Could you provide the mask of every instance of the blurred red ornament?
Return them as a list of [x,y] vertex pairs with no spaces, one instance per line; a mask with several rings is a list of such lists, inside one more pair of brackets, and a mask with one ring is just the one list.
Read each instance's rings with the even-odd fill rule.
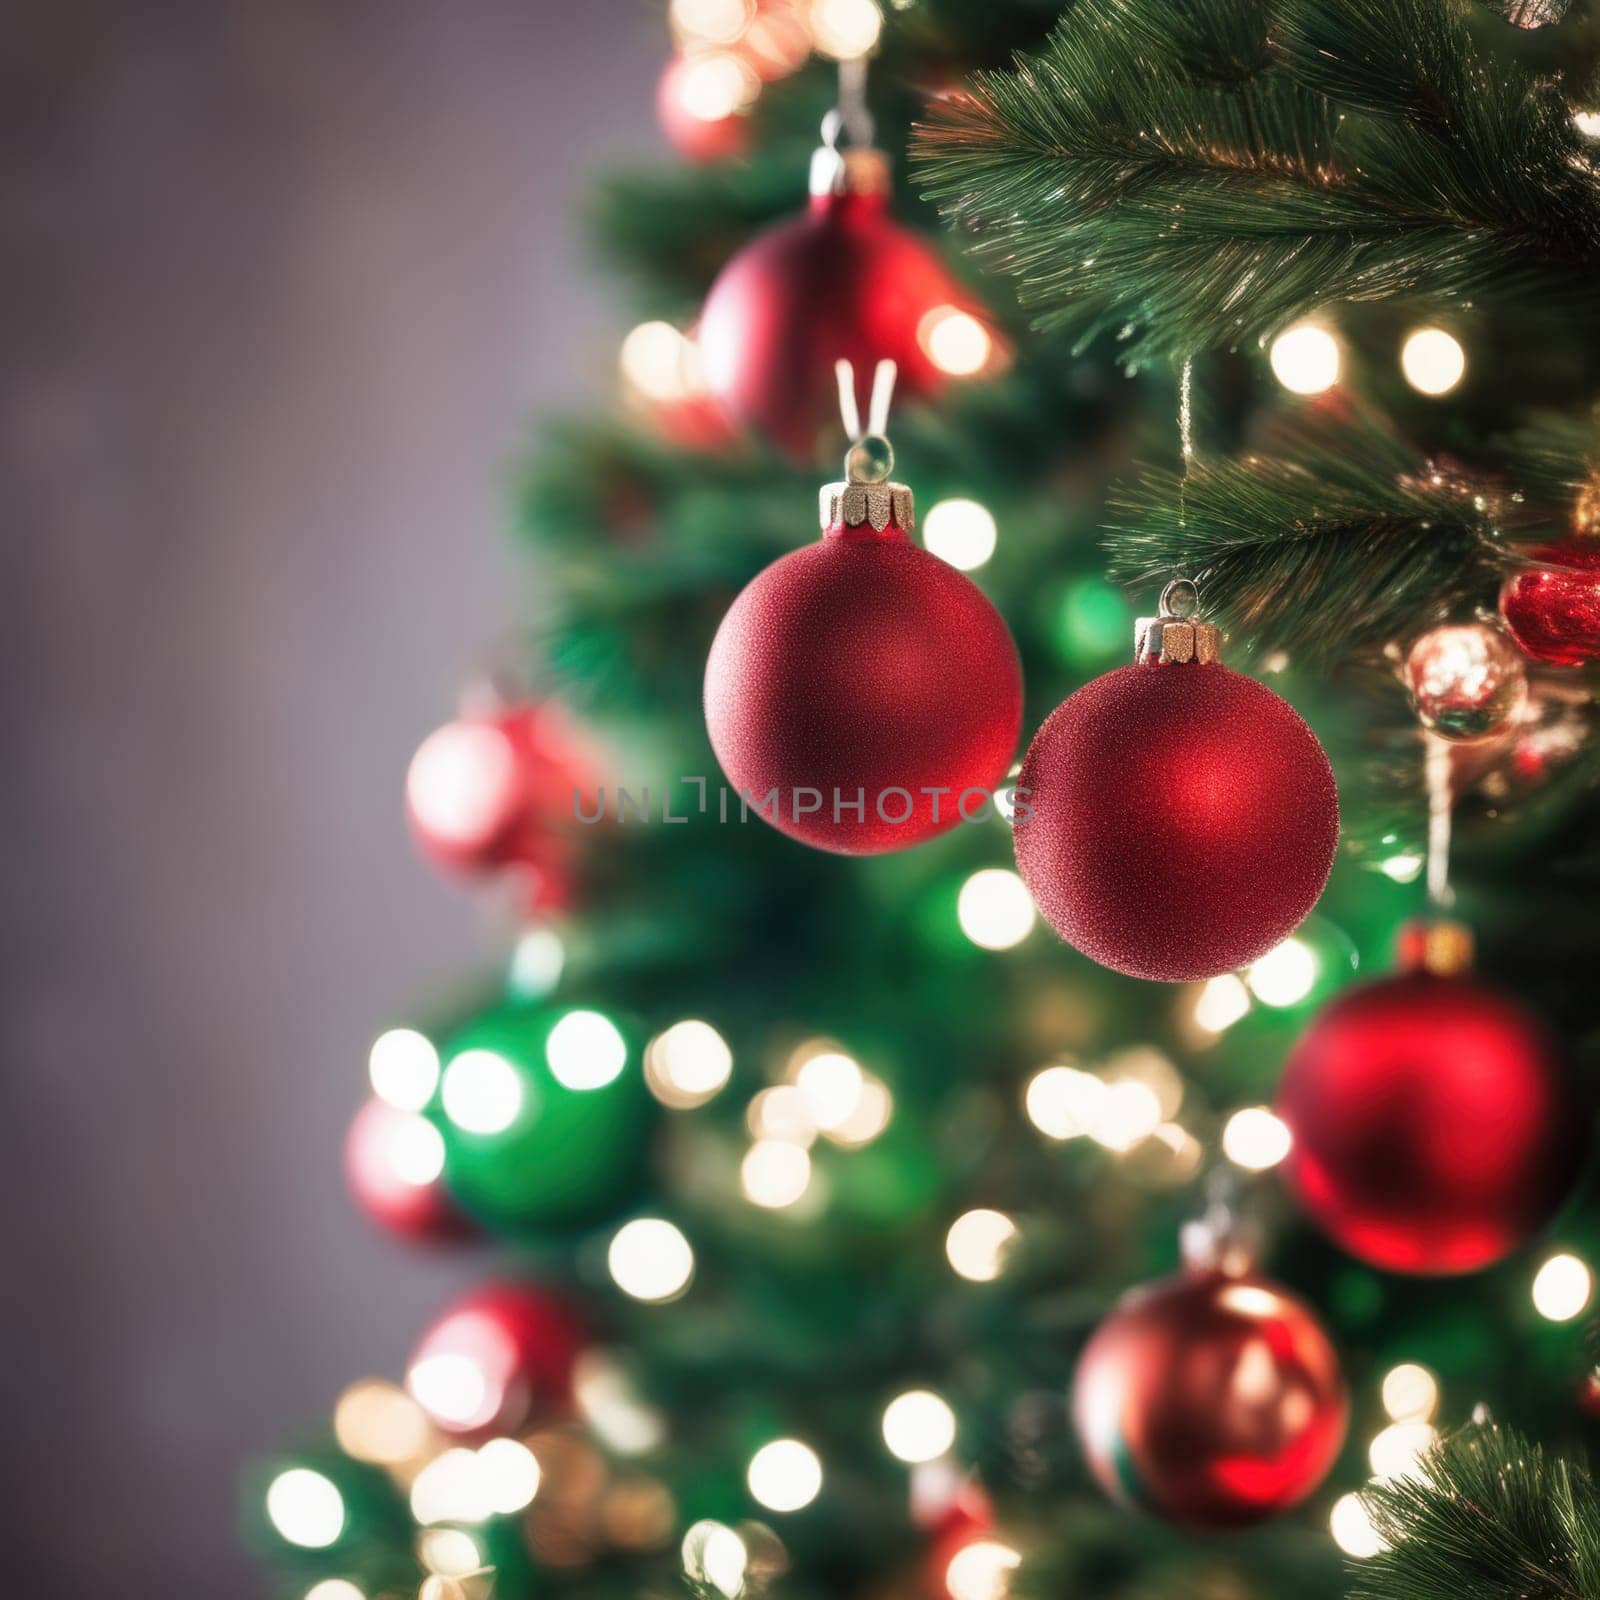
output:
[[750,145],[749,109],[759,93],[760,83],[754,67],[740,55],[725,49],[675,55],[667,64],[658,82],[656,103],[659,126],[676,151],[690,161],[703,162],[722,160],[744,153]]
[[1491,1266],[1531,1239],[1550,1220],[1576,1182],[1585,1151],[1587,1118],[1554,1043],[1536,1017],[1466,973],[1470,939],[1454,924],[1427,923],[1409,930],[1401,950],[1408,969],[1337,997],[1314,1021],[1289,1056],[1275,1107],[1294,1138],[1284,1178],[1308,1214],[1340,1247],[1372,1266],[1399,1273],[1438,1275],[1467,1273]]
[[1090,1468],[1111,1497],[1181,1525],[1225,1529],[1258,1522],[1289,1509],[1317,1489],[1339,1454],[1348,1421],[1345,1387],[1337,1355],[1312,1310],[1282,1289],[1259,1277],[1207,1269],[1191,1270],[1126,1294],[1088,1342],[1075,1373],[1073,1396],[1075,1424]]
[[1581,1413],[1590,1420],[1600,1422],[1600,1366],[1598,1366],[1581,1380],[1578,1391],[1578,1405]]
[[456,1300],[425,1332],[408,1363],[406,1385],[415,1400],[442,1429],[460,1434],[515,1430],[531,1422],[558,1419],[571,1410],[573,1368],[589,1341],[578,1316],[564,1300],[539,1287],[501,1282]]
[[1579,537],[1543,544],[1528,552],[1536,564],[1511,574],[1501,586],[1499,612],[1513,638],[1529,658],[1549,664],[1570,666],[1600,658],[1600,539]]
[[1316,904],[1331,870],[1339,833],[1335,781],[1320,742],[1292,707],[1260,683],[1215,661],[1215,628],[1166,613],[1161,617],[1141,626],[1139,661],[1093,680],[1058,706],[1034,737],[1018,778],[1014,838],[1018,867],[1042,915],[1063,938],[1100,964],[1135,977],[1161,981],[1198,981],[1238,968],[1260,957],[1292,932]]
[[361,1210],[390,1232],[415,1241],[445,1241],[468,1237],[475,1231],[443,1186],[444,1148],[442,1136],[428,1119],[373,1098],[363,1105],[352,1120],[345,1143],[344,1162],[348,1185]]
[[912,846],[986,811],[1014,753],[1023,705],[1018,653],[1002,618],[978,587],[962,573],[910,541],[911,495],[903,486],[853,478],[824,492],[824,537],[773,562],[740,593],[716,632],[705,673],[705,708],[711,743],[730,782],[779,830],[817,848],[845,854],[874,854]]
[[707,383],[731,416],[800,460],[814,460],[820,442],[837,433],[838,418],[835,364],[843,358],[868,375],[883,358],[897,363],[899,394],[913,398],[936,392],[947,375],[975,373],[987,363],[993,341],[929,242],[896,224],[888,214],[888,163],[879,150],[821,150],[814,161],[809,211],[760,234],[727,262],[707,297],[699,328]]
[[556,705],[519,705],[482,716],[465,715],[430,734],[414,755],[406,779],[406,803],[413,834],[424,853],[449,871],[472,875],[513,868],[529,878],[531,906],[548,911],[570,904],[577,858],[576,792],[587,793],[593,782],[593,761],[571,723]]

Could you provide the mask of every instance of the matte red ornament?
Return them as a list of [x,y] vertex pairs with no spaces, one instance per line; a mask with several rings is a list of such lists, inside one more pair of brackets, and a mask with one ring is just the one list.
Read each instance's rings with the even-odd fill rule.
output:
[[416,843],[429,858],[451,872],[470,876],[513,868],[527,877],[532,907],[555,910],[571,902],[576,865],[578,834],[574,794],[593,785],[593,761],[567,716],[553,702],[500,708],[487,715],[466,714],[429,735],[414,755],[406,779],[406,809]]
[[462,1434],[515,1430],[529,1422],[561,1417],[571,1411],[573,1370],[589,1339],[581,1320],[566,1300],[534,1285],[510,1282],[490,1285],[456,1301],[425,1331],[408,1364],[406,1384],[414,1399],[446,1431]]
[[363,1105],[352,1120],[345,1143],[344,1162],[348,1185],[361,1210],[389,1232],[416,1242],[444,1242],[470,1237],[475,1231],[443,1185],[444,1143],[437,1129],[426,1118],[373,1099]]
[[732,417],[800,460],[815,461],[820,444],[837,429],[836,362],[850,359],[857,373],[871,373],[883,358],[896,362],[901,398],[934,394],[946,377],[924,346],[939,316],[972,309],[928,242],[895,223],[888,214],[888,169],[885,157],[876,150],[821,151],[813,168],[813,195],[808,212],[758,235],[725,265],[704,304],[699,333],[707,383]]
[[1034,737],[1018,777],[1014,837],[1018,867],[1042,915],[1062,937],[1098,963],[1128,975],[1158,981],[1199,981],[1258,959],[1288,935],[1313,908],[1329,876],[1338,838],[1338,796],[1328,760],[1314,734],[1291,706],[1260,683],[1215,661],[1215,628],[1165,614],[1141,626],[1139,662],[1094,679],[1058,706]]
[[1095,1332],[1079,1360],[1073,1388],[1074,1421],[1089,1467],[1111,1497],[1179,1524],[1208,1529],[1240,1527],[1274,1516],[1302,1501],[1320,1485],[1339,1454],[1348,1422],[1345,1386],[1337,1355],[1313,1312],[1290,1293],[1259,1277],[1209,1269],[1188,1271],[1128,1293]]
[[[1585,1151],[1588,1116],[1549,1032],[1522,1005],[1461,971],[1464,960],[1437,961],[1440,939],[1419,940],[1413,931],[1407,942],[1417,966],[1338,996],[1313,1022],[1290,1055],[1275,1108],[1292,1132],[1293,1150],[1281,1169],[1286,1182],[1313,1221],[1342,1249],[1373,1266],[1401,1274],[1463,1274],[1492,1266],[1526,1243],[1550,1221],[1576,1182]],[[1433,936],[1455,925],[1424,925]]]
[[656,104],[659,126],[676,151],[690,161],[707,162],[726,159],[744,153],[750,145],[750,130],[745,108],[760,89],[755,69],[734,52],[717,51],[688,55],[678,55],[669,60],[658,82]]
[[987,812],[1015,751],[1022,709],[1021,669],[1014,643],[999,613],[970,578],[910,541],[911,495],[902,485],[852,482],[825,490],[827,525],[821,539],[772,563],[741,592],[716,632],[706,669],[705,706],[709,736],[725,775],[765,820],[803,843],[842,854],[875,854],[912,846]]
[[1547,664],[1572,666],[1600,658],[1600,540],[1583,537],[1548,543],[1529,552],[1539,564],[1515,572],[1503,582],[1499,600],[1500,614],[1509,632],[1528,657]]

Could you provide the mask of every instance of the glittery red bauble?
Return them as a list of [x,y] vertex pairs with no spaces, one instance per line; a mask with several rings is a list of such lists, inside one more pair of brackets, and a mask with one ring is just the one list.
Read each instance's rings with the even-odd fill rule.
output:
[[1257,681],[1219,665],[1141,663],[1105,673],[1060,704],[1033,738],[1018,779],[1015,842],[1018,866],[1044,918],[1070,943],[1100,964],[1133,976],[1162,981],[1203,979],[1246,965],[1286,937],[1314,907],[1330,872],[1338,835],[1338,799],[1330,766],[1313,732],[1288,704]]
[[1526,567],[1507,578],[1500,592],[1500,612],[1508,630],[1529,658],[1554,665],[1574,665],[1600,658],[1600,539],[1579,538],[1542,545],[1529,553],[1542,565]]
[[1384,979],[1339,996],[1316,1018],[1292,1052],[1281,1081],[1276,1110],[1292,1131],[1293,1149],[1282,1171],[1306,1212],[1342,1249],[1374,1266],[1396,1272],[1437,1275],[1467,1273],[1493,1265],[1531,1238],[1553,1215],[1576,1181],[1587,1123],[1573,1085],[1546,1030],[1522,1006],[1471,978],[1415,971]]
[[677,55],[668,62],[658,82],[656,102],[658,122],[665,136],[679,154],[694,162],[710,162],[741,154],[750,146],[749,119],[735,108],[722,115],[704,115],[709,104],[721,104],[742,73],[749,74],[753,99],[756,82],[754,70],[729,51],[695,56]]
[[488,1286],[456,1301],[425,1332],[408,1363],[406,1384],[415,1399],[440,1427],[459,1434],[515,1430],[530,1421],[562,1416],[570,1409],[573,1371],[589,1340],[579,1318],[565,1301],[541,1288],[516,1282]]
[[1319,1486],[1340,1451],[1348,1421],[1345,1387],[1337,1355],[1314,1314],[1300,1301],[1264,1279],[1195,1270],[1134,1290],[1120,1301],[1085,1347],[1074,1378],[1073,1405],[1077,1431],[1092,1473],[1112,1497],[1177,1523],[1206,1528],[1236,1527],[1263,1520],[1296,1505]]
[[519,705],[487,717],[465,716],[436,730],[419,746],[406,775],[406,806],[413,834],[425,855],[452,872],[474,875],[514,867],[529,879],[532,905],[544,910],[569,903],[576,863],[575,789],[590,795],[593,765],[571,723],[555,705]]
[[392,1233],[416,1241],[446,1241],[470,1236],[474,1230],[443,1185],[444,1144],[438,1130],[424,1118],[374,1099],[363,1105],[352,1120],[345,1143],[344,1162],[349,1189],[364,1213]]
[[936,391],[944,376],[923,347],[931,311],[966,303],[930,244],[890,220],[885,193],[850,193],[813,196],[808,212],[761,234],[729,260],[708,294],[698,330],[707,383],[732,417],[803,461],[815,460],[820,441],[837,439],[840,423],[835,363],[850,360],[862,391],[882,358],[897,362],[896,398],[904,401]]
[[750,797],[751,809],[776,792],[760,814],[790,836],[821,849],[848,854],[875,854],[913,845],[987,812],[1016,747],[1023,689],[1016,648],[998,612],[969,578],[916,545],[892,520],[883,531],[839,525],[763,570],[737,597],[714,638],[706,670],[705,705],[710,739],[729,783]]

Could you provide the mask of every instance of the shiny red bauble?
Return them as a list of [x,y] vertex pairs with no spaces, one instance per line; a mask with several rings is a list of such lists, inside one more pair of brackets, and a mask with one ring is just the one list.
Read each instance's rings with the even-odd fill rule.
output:
[[1299,1503],[1319,1486],[1339,1454],[1347,1424],[1346,1390],[1336,1352],[1310,1308],[1261,1277],[1192,1270],[1125,1295],[1091,1338],[1078,1364],[1073,1387],[1074,1422],[1091,1471],[1111,1497],[1176,1523],[1201,1528],[1231,1528],[1262,1521]]
[[745,104],[753,99],[760,85],[753,67],[731,52],[720,51],[673,56],[658,81],[656,101],[658,124],[673,148],[688,160],[704,163],[743,154],[750,146],[750,129]]
[[1587,1118],[1551,1036],[1523,1006],[1469,976],[1436,975],[1419,969],[1347,991],[1322,1011],[1291,1052],[1275,1107],[1292,1133],[1293,1149],[1282,1170],[1286,1181],[1312,1220],[1341,1248],[1370,1265],[1398,1273],[1437,1275],[1468,1273],[1493,1265],[1526,1242],[1550,1220],[1575,1183],[1584,1153]]
[[1022,709],[1021,670],[1015,646],[1000,615],[971,579],[917,545],[891,520],[883,530],[835,524],[819,540],[771,564],[739,594],[716,634],[707,664],[704,704],[711,741],[725,775],[764,819],[803,843],[842,854],[875,854],[913,845],[987,812],[1015,751]]
[[408,1363],[406,1385],[415,1400],[443,1430],[460,1434],[515,1430],[529,1422],[559,1417],[570,1411],[574,1368],[588,1341],[581,1319],[562,1298],[538,1286],[510,1282],[491,1285],[457,1300],[424,1333]]
[[901,400],[931,394],[945,377],[924,346],[939,318],[963,307],[966,301],[930,244],[890,219],[884,158],[876,151],[850,151],[840,189],[813,195],[808,212],[762,233],[727,262],[708,295],[698,329],[707,383],[732,418],[801,460],[814,460],[820,442],[837,436],[839,421],[835,364],[845,358],[864,386],[881,360],[892,359],[898,366],[896,393]]
[[1500,616],[1516,642],[1530,658],[1547,664],[1572,666],[1600,658],[1600,541],[1590,536],[1549,543],[1530,552],[1537,565],[1523,568],[1504,580],[1499,599]]
[[576,791],[587,792],[593,781],[594,765],[577,731],[559,707],[549,703],[517,705],[480,716],[464,715],[429,734],[412,758],[406,780],[406,808],[418,847],[432,860],[451,872],[472,876],[513,868],[528,879],[531,904],[542,909],[556,909],[570,902],[576,865],[577,821]]
[[1103,674],[1059,705],[1033,739],[1018,779],[1014,838],[1019,869],[1042,915],[1063,938],[1106,968],[1161,982],[1208,978],[1250,963],[1287,936],[1313,908],[1329,876],[1338,837],[1338,798],[1329,762],[1313,732],[1288,704],[1260,683],[1219,664],[1143,662]]
[[373,1098],[358,1110],[349,1128],[343,1153],[347,1185],[362,1211],[385,1229],[405,1239],[421,1242],[448,1241],[468,1237],[475,1231],[442,1182],[445,1152],[442,1136],[428,1119]]

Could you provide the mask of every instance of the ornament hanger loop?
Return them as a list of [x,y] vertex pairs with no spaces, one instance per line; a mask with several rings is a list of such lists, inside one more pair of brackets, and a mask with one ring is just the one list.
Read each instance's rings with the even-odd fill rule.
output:
[[874,145],[875,123],[866,101],[867,63],[863,56],[839,62],[838,93],[836,106],[824,116],[821,126],[821,135],[824,146],[830,150],[839,150],[841,136],[847,136],[851,147],[865,149]]
[[882,359],[875,368],[866,428],[862,429],[853,364],[847,359],[839,359],[835,368],[838,385],[841,418],[845,432],[851,443],[845,461],[847,480],[856,483],[878,483],[886,481],[893,470],[894,454],[886,435],[897,369],[894,360]]
[[1199,586],[1192,580],[1184,578],[1171,580],[1164,588],[1159,599],[1159,609],[1162,616],[1182,621],[1192,620],[1199,611]]

